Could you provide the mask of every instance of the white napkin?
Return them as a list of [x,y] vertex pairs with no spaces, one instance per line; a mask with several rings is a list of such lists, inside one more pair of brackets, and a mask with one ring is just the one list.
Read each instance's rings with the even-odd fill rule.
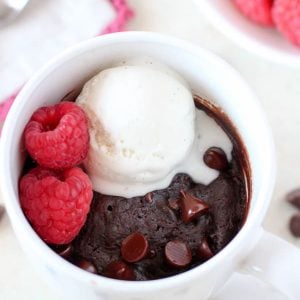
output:
[[66,48],[82,40],[95,36],[103,31],[116,17],[116,13],[110,1],[108,0],[30,0],[28,5],[17,19],[6,27],[0,29],[0,102],[4,100],[11,95],[24,84],[33,73],[51,58]]

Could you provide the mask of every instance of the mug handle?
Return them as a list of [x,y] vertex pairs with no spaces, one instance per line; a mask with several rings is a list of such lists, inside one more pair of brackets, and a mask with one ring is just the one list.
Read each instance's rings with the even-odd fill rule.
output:
[[272,285],[276,289],[291,300],[300,300],[300,249],[280,238],[262,229],[260,238],[252,251],[241,263],[237,272],[254,276],[264,282]]

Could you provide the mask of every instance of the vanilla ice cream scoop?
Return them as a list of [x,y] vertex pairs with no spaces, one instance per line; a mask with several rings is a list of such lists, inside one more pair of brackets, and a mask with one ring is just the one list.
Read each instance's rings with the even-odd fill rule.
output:
[[183,80],[177,78],[166,71],[139,65],[120,66],[104,70],[87,82],[76,101],[84,109],[88,116],[90,124],[90,148],[85,166],[93,184],[93,189],[101,193],[129,197],[141,195],[155,189],[164,188],[170,183],[171,177],[189,154],[194,145],[195,133],[195,108],[192,94]]

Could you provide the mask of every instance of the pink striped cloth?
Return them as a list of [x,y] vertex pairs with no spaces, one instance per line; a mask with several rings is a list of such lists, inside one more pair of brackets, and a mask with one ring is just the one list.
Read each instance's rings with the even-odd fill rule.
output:
[[[99,32],[99,35],[104,34],[121,31],[123,31],[128,20],[133,17],[133,11],[128,5],[126,0],[109,0],[113,6],[116,12],[116,15],[113,21],[107,25],[104,29]],[[1,101],[0,108],[0,132],[1,134],[1,129],[4,122],[7,114],[14,100],[18,94],[22,87],[20,87],[11,95],[6,99],[3,101]]]

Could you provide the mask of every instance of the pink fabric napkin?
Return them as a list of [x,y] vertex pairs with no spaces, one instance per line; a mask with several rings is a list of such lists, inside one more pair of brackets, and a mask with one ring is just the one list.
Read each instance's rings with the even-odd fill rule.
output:
[[0,131],[6,116],[13,101],[25,82],[29,79],[32,74],[50,59],[67,47],[94,36],[123,30],[128,20],[133,16],[133,12],[128,6],[126,0],[88,0],[77,2],[76,3],[72,0],[46,0],[42,1],[38,0],[31,0],[28,6],[16,21],[7,27],[0,30]]

